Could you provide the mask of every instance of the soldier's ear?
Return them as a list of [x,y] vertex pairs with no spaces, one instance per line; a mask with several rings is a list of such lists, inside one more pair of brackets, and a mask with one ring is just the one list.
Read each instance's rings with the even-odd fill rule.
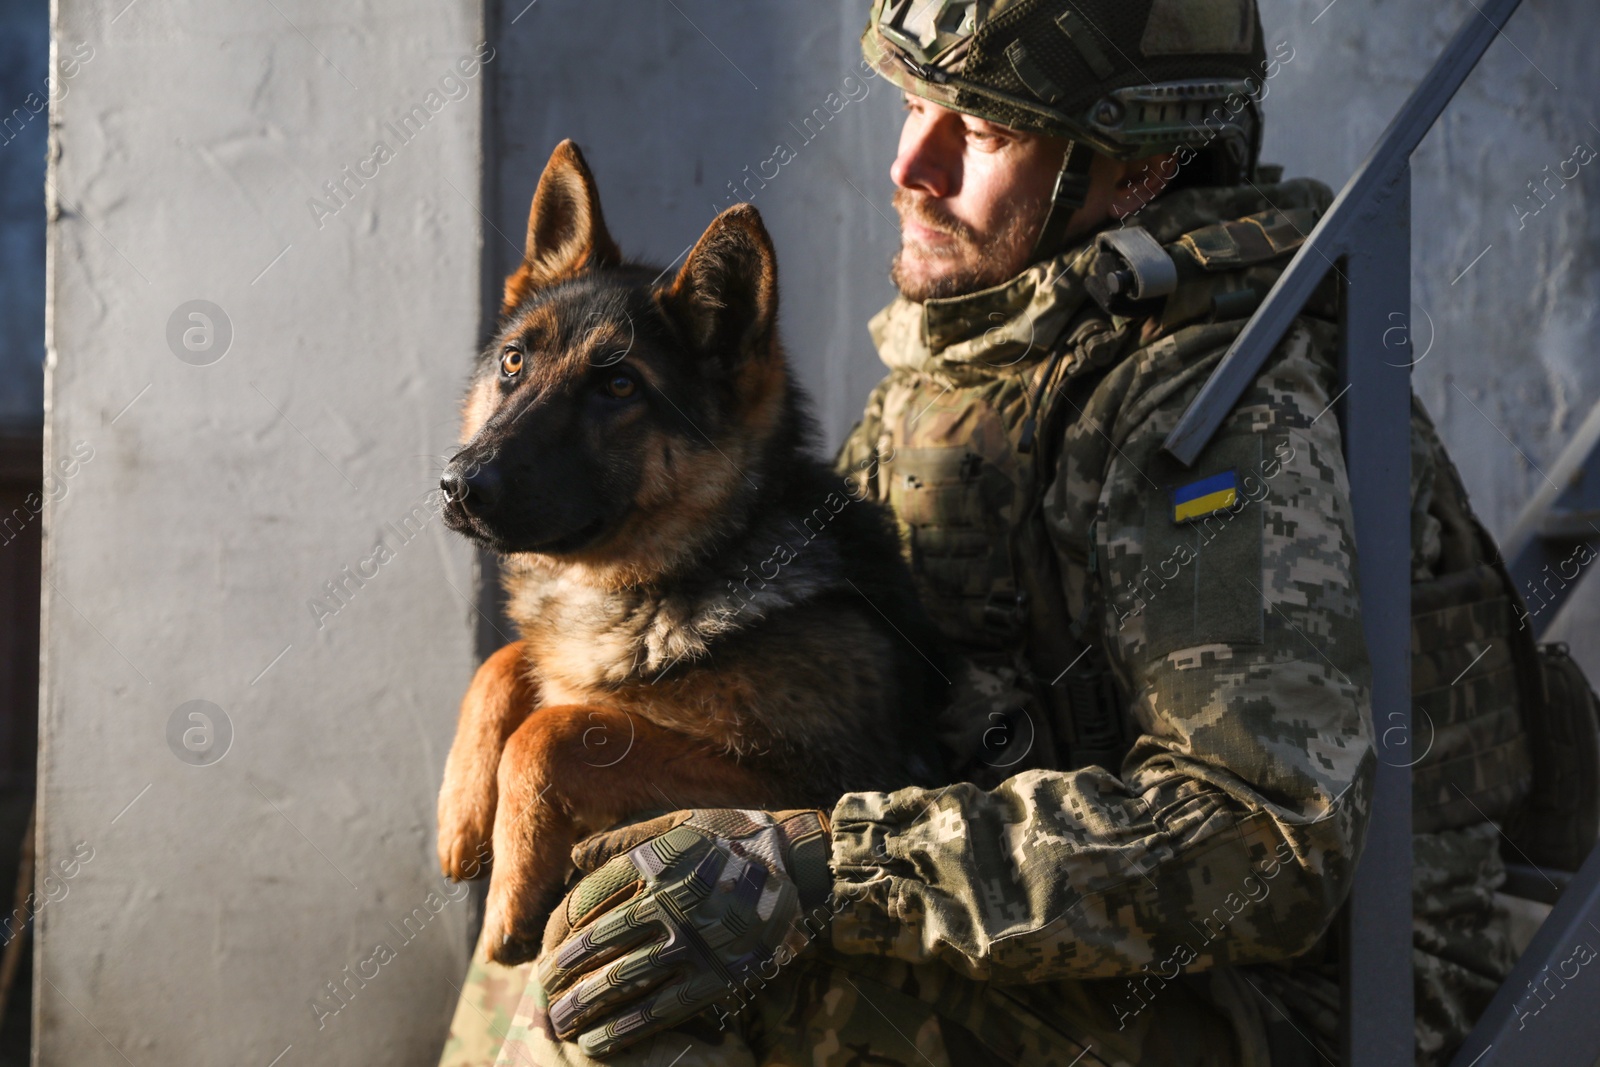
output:
[[756,209],[747,203],[729,208],[716,217],[694,247],[673,282],[662,295],[663,306],[695,348],[702,353],[734,364],[746,355],[767,353],[771,350],[777,310],[776,251]]
[[621,262],[621,254],[605,226],[595,181],[575,142],[567,138],[556,146],[541,176],[531,206],[523,262],[506,280],[501,314],[509,313],[532,291],[589,268],[615,266]]

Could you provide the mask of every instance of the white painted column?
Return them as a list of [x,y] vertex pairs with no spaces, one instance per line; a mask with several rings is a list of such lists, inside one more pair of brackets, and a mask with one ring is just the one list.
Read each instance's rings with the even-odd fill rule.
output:
[[59,103],[51,174],[48,454],[61,489],[47,517],[36,1034],[39,1063],[77,1065],[434,1064],[465,963],[465,905],[447,895],[433,858],[434,799],[459,700],[473,670],[471,553],[432,513],[428,494],[454,441],[456,401],[480,330],[481,112],[493,54],[481,49],[481,4],[413,2],[347,9],[298,0],[223,6],[190,0],[59,1],[55,24],[57,56],[84,55]]

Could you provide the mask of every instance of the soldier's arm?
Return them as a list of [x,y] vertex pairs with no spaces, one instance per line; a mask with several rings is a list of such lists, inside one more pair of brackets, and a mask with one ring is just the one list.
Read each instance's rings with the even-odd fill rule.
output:
[[[1053,530],[1064,551],[1093,544],[1087,584],[1068,591],[1075,604],[1101,604],[1093,619],[1142,732],[1117,775],[1101,768],[1026,772],[987,793],[971,785],[847,795],[834,809],[835,947],[920,961],[938,958],[972,977],[1017,981],[1155,973],[1286,957],[1304,951],[1324,930],[1346,893],[1365,825],[1372,768],[1368,662],[1360,628],[1348,491],[1332,400],[1329,328],[1300,321],[1191,472],[1160,455],[1159,446],[1216,358],[1182,357],[1195,346],[1157,342],[1111,374],[1070,431],[1050,499]],[[1231,470],[1240,505],[1198,521],[1175,516],[1172,490]]]

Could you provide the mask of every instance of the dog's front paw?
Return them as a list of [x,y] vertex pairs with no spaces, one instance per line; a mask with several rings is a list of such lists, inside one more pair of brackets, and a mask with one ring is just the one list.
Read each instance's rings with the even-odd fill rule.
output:
[[470,800],[462,790],[452,790],[448,781],[439,799],[437,852],[442,873],[453,881],[473,880],[486,875],[492,852],[491,842],[494,810],[475,797]]
[[496,875],[491,880],[485,911],[482,940],[490,959],[499,964],[510,966],[532,961],[539,955],[548,918],[561,901],[563,887],[559,880],[552,879],[546,884],[536,885],[524,883],[524,887],[516,890],[509,888],[512,879],[503,879]]

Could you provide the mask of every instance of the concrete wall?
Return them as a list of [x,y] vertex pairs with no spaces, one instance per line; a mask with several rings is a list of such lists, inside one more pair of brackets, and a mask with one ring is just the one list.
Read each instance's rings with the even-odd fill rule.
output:
[[[40,1064],[433,1064],[466,961],[465,905],[445,897],[434,859],[433,807],[457,703],[473,671],[471,553],[426,508],[455,433],[455,409],[479,327],[482,71],[440,84],[482,40],[480,4],[397,1],[374,11],[295,0],[223,6],[191,0],[103,4],[61,0],[54,25],[58,57],[93,48],[60,105],[52,182],[49,452],[65,490],[48,514],[41,816],[43,841],[36,1039]],[[378,141],[393,154],[335,200],[322,186],[372,158]],[[416,103],[425,122],[409,137],[391,129]]]

